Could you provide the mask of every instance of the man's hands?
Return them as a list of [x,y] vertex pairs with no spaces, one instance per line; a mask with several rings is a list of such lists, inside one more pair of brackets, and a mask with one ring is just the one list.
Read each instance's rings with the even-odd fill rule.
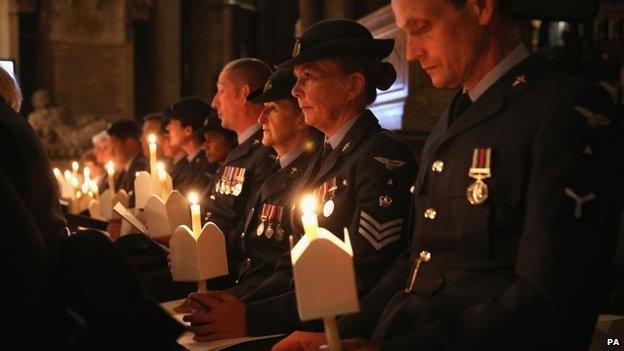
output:
[[107,232],[113,241],[119,238],[120,237],[121,227],[122,222],[121,219],[113,219],[109,221],[109,222],[106,229]]
[[[297,331],[292,334],[275,345],[272,349],[272,351],[316,351],[321,350],[321,346],[326,345],[326,337],[324,333],[301,332]],[[378,347],[369,341],[361,339],[348,339],[341,342],[343,351],[379,351]]]
[[183,320],[192,324],[188,328],[194,335],[194,341],[209,341],[227,338],[243,337],[247,334],[246,325],[246,307],[245,303],[233,295],[223,292],[209,292],[202,293],[194,293],[189,296],[190,306],[193,310],[191,314],[183,316]]

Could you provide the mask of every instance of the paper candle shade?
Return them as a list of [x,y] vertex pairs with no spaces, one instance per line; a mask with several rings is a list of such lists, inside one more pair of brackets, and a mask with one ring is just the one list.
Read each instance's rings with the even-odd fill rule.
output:
[[179,226],[185,225],[191,228],[191,223],[190,212],[187,200],[179,191],[173,190],[170,194],[165,206],[166,206],[167,215],[169,220],[170,229],[170,233],[174,233]]
[[318,319],[328,316],[340,315],[358,312],[359,308],[353,263],[353,253],[347,231],[345,229],[345,243],[324,228],[318,228],[317,237],[311,241],[305,234],[291,251],[291,255],[299,315],[302,321]]
[[[160,197],[153,195],[149,198],[144,210],[146,219],[146,224],[149,236],[155,238],[170,235],[181,225],[185,225],[190,226],[190,216],[188,204],[185,198],[179,192],[175,191],[168,198],[167,203],[163,203]],[[175,228],[173,225],[175,222]]]
[[144,171],[140,171],[134,181],[135,197],[135,204],[136,208],[143,209],[151,195],[156,194],[153,184],[152,177],[149,172]]
[[102,216],[101,213],[100,204],[100,200],[94,199],[92,199],[89,204],[89,211],[90,217],[91,217],[98,220],[104,220],[102,221],[108,220]]
[[200,236],[196,238],[191,229],[185,225],[178,227],[170,240],[171,271],[174,281],[185,282],[195,282],[221,276],[228,274],[228,265],[224,235],[214,223],[210,222],[203,226]]
[[[122,190],[118,191],[113,197],[113,202],[112,200],[113,208],[117,203],[121,203],[124,207],[129,207],[130,200],[129,202],[129,196],[126,192],[126,191],[122,189]],[[111,219],[117,218],[121,218],[118,214],[113,211],[111,211]]]

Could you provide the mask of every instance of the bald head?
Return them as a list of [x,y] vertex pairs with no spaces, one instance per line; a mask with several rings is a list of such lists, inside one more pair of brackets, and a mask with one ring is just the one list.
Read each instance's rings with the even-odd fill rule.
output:
[[253,58],[242,58],[230,62],[224,66],[222,71],[226,74],[228,78],[240,88],[244,85],[248,85],[251,92],[263,86],[271,74],[271,70],[269,66],[261,60]]

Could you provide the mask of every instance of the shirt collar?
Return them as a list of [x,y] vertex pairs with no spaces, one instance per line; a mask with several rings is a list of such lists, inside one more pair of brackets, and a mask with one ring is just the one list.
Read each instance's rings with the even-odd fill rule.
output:
[[185,153],[183,152],[181,152],[177,154],[173,159],[173,164],[177,164],[180,161],[185,157]]
[[523,43],[521,43],[507,56],[481,79],[475,86],[475,87],[468,92],[470,99],[474,102],[506,73],[525,59],[530,56],[530,53]]
[[261,129],[261,125],[259,123],[255,123],[249,127],[244,131],[241,134],[237,135],[237,140],[239,145],[243,144],[243,143],[256,133],[257,131]]
[[203,152],[202,148],[201,148],[197,150],[195,154],[191,155],[188,155],[187,158],[188,161],[191,162],[198,156],[200,152]]
[[134,157],[129,159],[126,163],[124,167],[125,171],[127,172],[129,171],[131,166],[133,162],[136,157],[136,156]]
[[300,147],[284,155],[279,157],[278,159],[281,169],[283,169],[289,165],[291,163],[298,157],[303,153],[304,149],[303,147]]
[[332,149],[336,149],[340,143],[341,143],[345,136],[349,131],[355,123],[359,117],[359,115],[355,117],[348,121],[335,132],[332,136],[328,138],[326,136],[325,141],[326,143],[329,142],[332,148]]

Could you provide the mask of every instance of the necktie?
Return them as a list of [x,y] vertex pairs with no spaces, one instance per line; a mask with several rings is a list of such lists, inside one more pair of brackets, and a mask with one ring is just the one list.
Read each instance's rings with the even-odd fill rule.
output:
[[333,150],[330,143],[329,142],[325,142],[323,148],[321,158],[322,161],[326,160],[329,155],[332,151]]
[[472,105],[472,101],[467,93],[458,93],[455,97],[452,103],[449,116],[449,126],[466,110]]

